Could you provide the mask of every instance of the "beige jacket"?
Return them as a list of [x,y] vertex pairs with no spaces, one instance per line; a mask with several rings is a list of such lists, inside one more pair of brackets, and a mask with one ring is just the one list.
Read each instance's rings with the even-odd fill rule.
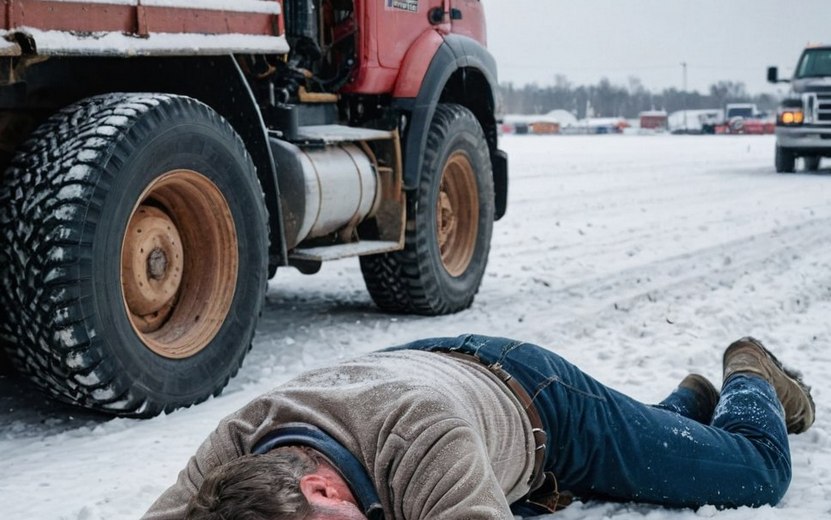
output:
[[304,422],[321,428],[350,450],[364,465],[376,487],[387,520],[448,519],[468,520],[513,518],[508,505],[526,494],[533,465],[534,442],[529,421],[516,399],[497,378],[480,365],[437,354],[417,351],[374,353],[335,366],[311,371],[257,398],[220,422],[180,473],[177,481],[157,500],[143,518],[147,520],[181,519],[189,498],[195,493],[209,469],[250,452],[259,439],[279,425],[290,422]]

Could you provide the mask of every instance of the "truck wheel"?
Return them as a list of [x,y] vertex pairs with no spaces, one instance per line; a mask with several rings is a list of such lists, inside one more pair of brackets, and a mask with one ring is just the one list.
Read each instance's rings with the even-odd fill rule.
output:
[[473,114],[466,108],[453,104],[443,104],[438,106],[429,130],[418,190],[408,199],[408,219],[404,251],[361,257],[361,269],[369,292],[376,304],[387,311],[435,315],[457,312],[470,306],[481,283],[487,261],[494,217],[494,196],[492,171],[488,148],[482,128]]
[[795,166],[796,158],[794,153],[777,145],[775,153],[775,165],[777,173],[793,173],[795,170]]
[[819,169],[820,162],[821,158],[818,156],[807,156],[803,158],[804,164],[804,169],[808,171],[815,171]]
[[196,100],[172,95],[119,93],[92,97],[65,108],[41,125],[15,156],[0,192],[0,308],[7,318],[2,334],[13,342],[9,353],[16,367],[51,394],[70,403],[127,416],[148,416],[193,404],[219,393],[238,369],[250,346],[267,282],[267,245],[266,210],[254,167],[239,136],[217,113]]

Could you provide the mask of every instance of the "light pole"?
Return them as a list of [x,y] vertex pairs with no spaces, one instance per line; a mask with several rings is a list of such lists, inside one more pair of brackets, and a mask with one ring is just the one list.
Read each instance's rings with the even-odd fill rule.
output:
[[683,62],[681,63],[683,74],[683,85],[682,108],[684,116],[684,131],[685,135],[688,132],[687,119],[686,98],[687,88],[687,62]]

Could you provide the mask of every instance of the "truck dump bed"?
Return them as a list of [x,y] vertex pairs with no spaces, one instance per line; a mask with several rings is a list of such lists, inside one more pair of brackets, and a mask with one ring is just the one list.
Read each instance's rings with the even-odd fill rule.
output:
[[233,53],[280,54],[288,51],[281,14],[281,4],[276,0],[97,0],[82,2],[59,0],[8,0],[0,13],[0,57],[32,53],[47,56],[78,56],[219,55]]

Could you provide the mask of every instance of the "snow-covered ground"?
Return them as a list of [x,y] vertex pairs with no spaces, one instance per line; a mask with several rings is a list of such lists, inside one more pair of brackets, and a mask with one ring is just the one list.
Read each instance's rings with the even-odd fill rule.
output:
[[817,423],[808,433],[791,437],[795,475],[789,492],[777,508],[726,510],[671,510],[636,504],[579,503],[556,515],[555,519],[717,519],[831,518],[831,347],[831,170],[778,176],[773,170],[774,140],[769,136],[584,136],[564,137],[506,136],[501,143],[510,155],[511,189],[508,215],[497,223],[487,275],[473,308],[458,315],[435,318],[384,315],[375,309],[365,292],[356,259],[326,264],[320,274],[308,278],[287,268],[273,279],[253,350],[223,396],[187,410],[145,421],[103,418],[51,403],[27,390],[15,390],[15,378],[0,378],[0,510],[4,519],[136,519],[167,486],[217,421],[255,396],[303,370],[423,336],[473,332],[514,337],[552,347],[602,381],[647,402],[661,400],[688,371],[700,371],[719,383],[723,348],[732,340],[749,333],[763,340],[785,361],[802,369],[817,401]]

